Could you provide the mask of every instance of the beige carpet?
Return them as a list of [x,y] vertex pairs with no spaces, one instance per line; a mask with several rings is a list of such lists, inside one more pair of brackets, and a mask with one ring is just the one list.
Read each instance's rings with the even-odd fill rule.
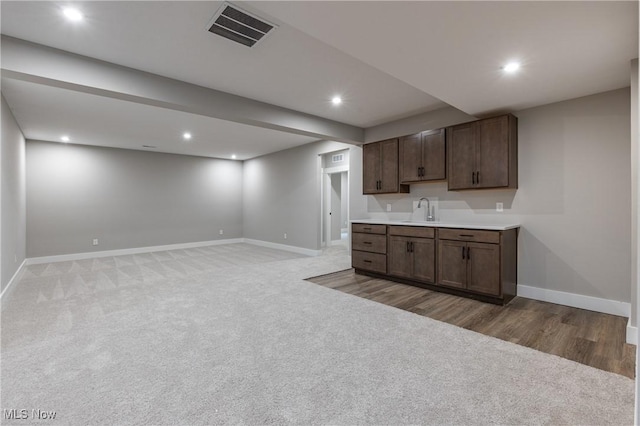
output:
[[303,281],[307,278],[351,267],[345,249],[335,248],[322,257],[310,258],[244,244],[212,247],[30,266],[3,304],[1,339],[1,409],[27,410],[29,420],[6,420],[4,410],[2,424],[29,424],[34,410],[56,411],[56,418],[48,424],[547,424],[633,424],[633,380]]

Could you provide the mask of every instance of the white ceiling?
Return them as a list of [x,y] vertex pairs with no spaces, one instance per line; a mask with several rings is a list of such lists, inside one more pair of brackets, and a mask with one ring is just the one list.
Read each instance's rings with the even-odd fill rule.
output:
[[[209,33],[205,27],[222,2],[179,2],[117,1],[59,2],[1,1],[1,32],[3,34],[172,78],[361,127],[368,127],[451,105],[475,116],[500,111],[511,111],[629,86],[629,60],[638,56],[638,3],[606,1],[544,2],[414,2],[389,1],[369,2],[278,1],[235,3],[280,25],[279,29],[251,50]],[[243,159],[310,142],[312,138],[210,118],[3,78],[1,89],[28,139],[59,140],[60,133],[72,133],[75,142],[138,149],[144,144],[157,146],[160,151],[227,158],[233,152]],[[60,15],[62,6],[76,5],[87,16],[83,23],[71,24]],[[499,67],[512,58],[523,62],[520,74],[504,76]],[[177,136],[187,127],[195,135],[192,143],[184,144]],[[335,94],[341,94],[346,102],[338,109],[328,101]]]
[[[214,1],[161,1],[20,2],[1,1],[1,28],[3,34],[102,60],[269,103],[360,127],[369,127],[389,120],[443,107],[443,103],[425,93],[299,31],[286,24],[282,25],[254,48],[248,48],[208,32],[207,25],[222,3]],[[68,23],[60,13],[61,7],[73,4],[86,15],[85,21],[77,24]],[[340,108],[334,108],[330,101],[335,94],[343,95],[346,103]]]
[[[2,78],[2,91],[27,139],[60,142],[61,135],[68,135],[72,138],[71,143],[132,149],[147,150],[143,145],[155,146],[154,151],[191,155],[206,156],[230,159],[234,153],[239,161],[312,142],[314,138],[230,122],[192,114],[36,84]],[[181,135],[188,130],[192,135],[192,139],[186,142]]]
[[[638,57],[638,1],[471,1],[359,2],[355,1],[335,2],[310,1],[300,2],[267,1],[251,4],[330,45],[428,93],[471,115],[481,115],[497,111],[512,111],[629,86],[630,82],[630,60]],[[516,75],[505,76],[499,67],[512,60],[520,60],[523,69]]]

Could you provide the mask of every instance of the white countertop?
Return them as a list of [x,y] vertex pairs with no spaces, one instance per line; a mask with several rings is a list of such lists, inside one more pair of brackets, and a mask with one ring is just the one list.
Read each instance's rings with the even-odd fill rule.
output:
[[380,224],[387,225],[416,226],[426,227],[449,228],[473,229],[482,230],[502,231],[511,229],[520,228],[520,224],[485,224],[466,222],[437,222],[415,221],[390,220],[378,219],[360,219],[358,220],[351,220],[351,223]]

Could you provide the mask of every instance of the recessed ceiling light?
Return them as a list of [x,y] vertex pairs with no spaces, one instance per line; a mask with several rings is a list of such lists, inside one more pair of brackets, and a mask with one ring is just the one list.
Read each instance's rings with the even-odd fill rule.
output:
[[69,136],[65,135],[61,136],[60,139],[61,141],[66,143],[70,141],[70,140]]
[[520,64],[517,62],[510,62],[503,67],[503,70],[508,73],[512,73],[516,71],[520,68]]
[[339,96],[334,96],[331,101],[333,105],[340,105],[342,102],[342,98]]
[[191,133],[187,132],[186,131],[183,135],[183,139],[188,140],[190,140],[192,137]]
[[82,21],[83,17],[82,13],[77,9],[69,7],[63,9],[63,13],[68,20],[75,22]]
[[236,159],[237,157],[234,153],[232,156],[231,154],[231,159]]

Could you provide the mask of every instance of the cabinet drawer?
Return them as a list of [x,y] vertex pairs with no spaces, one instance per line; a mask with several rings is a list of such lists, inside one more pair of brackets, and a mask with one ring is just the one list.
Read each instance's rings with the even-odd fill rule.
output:
[[357,269],[366,270],[379,273],[386,274],[387,268],[386,262],[387,258],[386,255],[382,254],[372,253],[353,250],[352,253],[352,266]]
[[352,232],[357,233],[383,234],[386,234],[386,225],[374,224],[365,224],[354,223],[352,226]]
[[387,239],[385,235],[374,234],[356,233],[352,233],[352,249],[362,251],[386,254],[387,248]]
[[388,226],[388,234],[391,235],[406,236],[424,238],[434,238],[435,234],[434,228],[429,227],[407,226]]
[[468,241],[473,242],[480,242],[498,244],[500,243],[500,231],[469,230],[467,229],[449,229],[439,228],[438,233],[439,239],[446,240]]

